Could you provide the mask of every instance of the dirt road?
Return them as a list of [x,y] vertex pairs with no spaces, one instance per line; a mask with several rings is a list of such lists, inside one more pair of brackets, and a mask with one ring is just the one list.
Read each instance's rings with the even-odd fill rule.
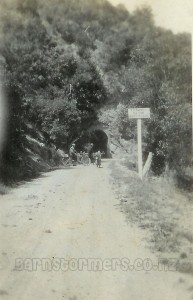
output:
[[[109,181],[110,177],[109,162],[104,162],[103,168],[99,169],[95,166],[61,169],[45,174],[40,178],[25,184],[16,189],[12,190],[10,194],[1,197],[0,202],[1,207],[0,218],[0,299],[29,300],[34,299],[105,300],[115,300],[119,299],[126,300],[154,300],[191,299],[189,288],[191,284],[189,277],[173,271],[148,271],[149,267],[146,258],[150,259],[156,270],[157,266],[156,256],[146,248],[144,233],[137,228],[129,227],[124,220],[124,216],[119,210],[118,202]],[[131,262],[128,270],[128,258]],[[134,264],[134,269],[130,266]]]

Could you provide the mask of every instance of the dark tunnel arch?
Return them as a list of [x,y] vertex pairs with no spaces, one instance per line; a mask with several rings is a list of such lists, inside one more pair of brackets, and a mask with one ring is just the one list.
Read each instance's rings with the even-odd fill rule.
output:
[[93,129],[89,131],[88,131],[81,136],[76,142],[76,149],[79,151],[81,151],[85,149],[86,145],[93,143],[93,152],[97,152],[99,150],[102,152],[104,152],[104,157],[107,158],[112,158],[109,145],[109,139],[106,133],[101,129]]

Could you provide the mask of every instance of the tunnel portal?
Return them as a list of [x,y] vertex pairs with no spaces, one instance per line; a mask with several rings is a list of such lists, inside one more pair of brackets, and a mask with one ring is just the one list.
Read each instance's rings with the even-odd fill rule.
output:
[[76,148],[78,151],[82,151],[86,150],[88,145],[92,143],[93,145],[93,152],[96,152],[100,150],[100,151],[104,153],[104,157],[109,158],[111,158],[111,154],[109,146],[109,142],[107,134],[101,129],[93,129],[89,131],[88,131],[81,136],[76,142]]

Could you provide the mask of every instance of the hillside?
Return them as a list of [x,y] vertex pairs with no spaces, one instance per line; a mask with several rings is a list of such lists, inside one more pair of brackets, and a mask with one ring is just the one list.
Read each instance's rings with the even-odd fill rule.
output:
[[99,120],[109,127],[116,140],[124,139],[131,142],[136,140],[135,125],[127,120],[127,107],[151,107],[151,120],[145,123],[144,132],[145,154],[150,151],[154,153],[153,170],[156,174],[160,174],[167,166],[178,174],[182,174],[191,161],[191,44],[190,37],[187,33],[175,35],[171,32],[155,26],[151,11],[147,6],[131,14],[122,6],[114,7],[107,1],[103,0],[55,1],[5,0],[0,3],[1,19],[1,27],[0,60],[3,77],[3,85],[9,110],[7,140],[1,158],[1,179],[7,183],[32,176],[32,174],[59,164],[53,159],[57,148],[67,152],[70,144],[88,131],[89,128]]

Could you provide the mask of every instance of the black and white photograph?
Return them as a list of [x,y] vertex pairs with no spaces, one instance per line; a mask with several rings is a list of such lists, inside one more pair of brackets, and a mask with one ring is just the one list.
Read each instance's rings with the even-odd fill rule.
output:
[[193,74],[193,2],[188,0],[0,0],[0,300],[179,300],[193,300],[193,120],[192,116]]

